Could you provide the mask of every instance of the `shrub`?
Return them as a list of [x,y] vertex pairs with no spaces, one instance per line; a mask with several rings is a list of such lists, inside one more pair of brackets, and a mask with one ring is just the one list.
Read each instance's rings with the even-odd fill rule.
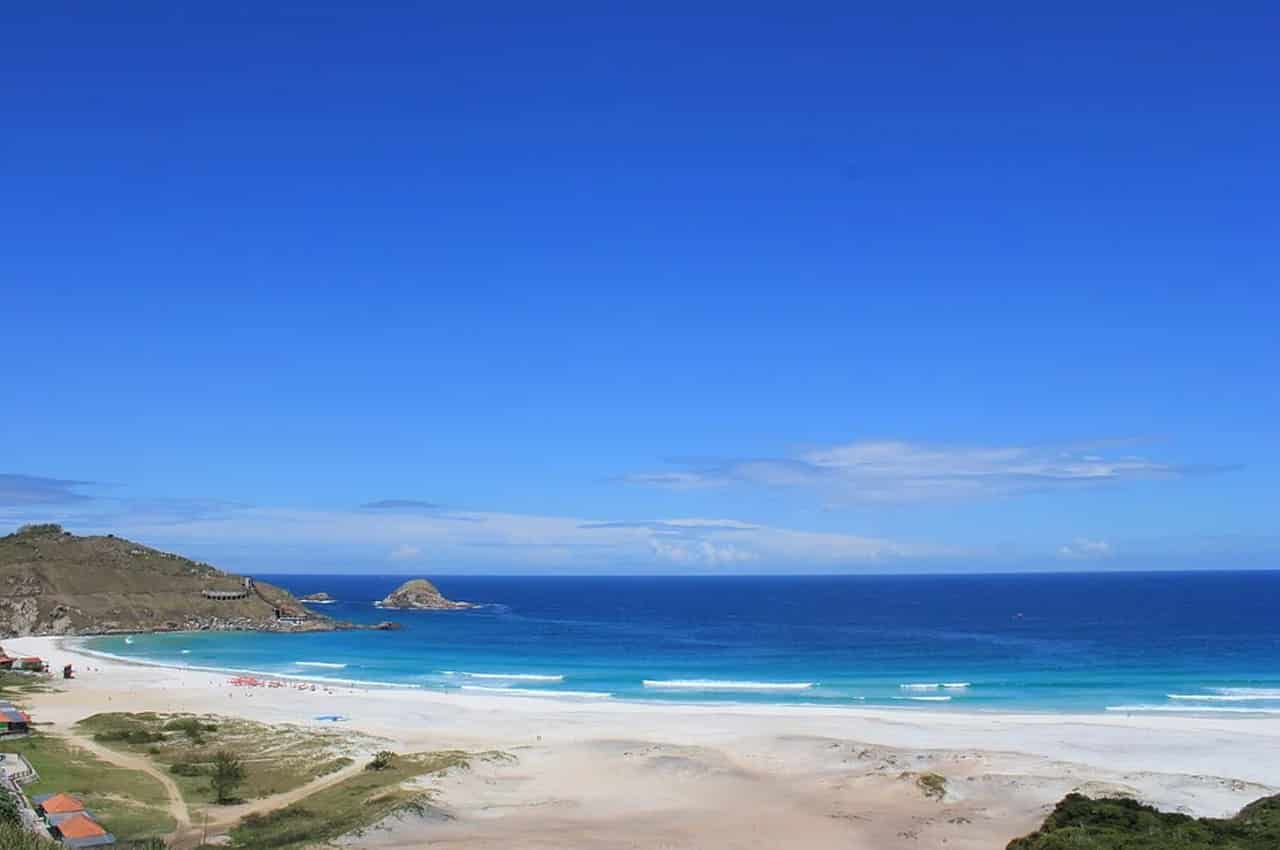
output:
[[916,781],[918,786],[927,798],[942,800],[946,796],[946,778],[936,773],[924,773],[919,776]]
[[207,775],[210,769],[204,765],[187,762],[176,762],[169,767],[170,772],[176,775],[188,777]]
[[365,769],[377,771],[388,769],[393,765],[396,756],[394,752],[385,750],[376,753],[374,757],[370,762],[366,764]]
[[210,785],[217,802],[221,804],[233,801],[232,793],[244,782],[247,774],[242,762],[231,753],[225,750],[221,750],[215,755],[211,773]]

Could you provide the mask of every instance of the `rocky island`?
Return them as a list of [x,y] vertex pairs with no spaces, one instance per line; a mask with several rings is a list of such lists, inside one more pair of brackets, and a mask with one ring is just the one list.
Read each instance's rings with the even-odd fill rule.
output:
[[219,570],[212,566],[111,535],[77,537],[55,524],[28,525],[0,539],[0,636],[102,634],[136,632],[213,630],[232,631],[325,631],[352,626],[307,610],[299,600],[283,588]]
[[429,581],[422,579],[414,579],[406,582],[378,603],[375,603],[377,607],[389,609],[432,610],[455,610],[476,607],[473,603],[449,600]]
[[300,597],[302,602],[310,604],[329,604],[334,603],[338,600],[325,592],[317,592]]

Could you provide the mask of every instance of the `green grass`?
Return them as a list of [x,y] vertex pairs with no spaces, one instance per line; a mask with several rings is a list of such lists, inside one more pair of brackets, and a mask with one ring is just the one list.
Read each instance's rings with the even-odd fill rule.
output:
[[47,839],[43,839],[27,831],[16,825],[5,823],[0,823],[0,847],[4,850],[57,850],[61,846]]
[[1280,847],[1280,795],[1260,799],[1242,809],[1235,817],[1227,819],[1197,819],[1181,814],[1167,813],[1125,798],[1092,799],[1078,794],[1070,794],[1059,803],[1037,832],[1010,842],[1006,850],[1275,850]]
[[74,749],[61,739],[47,735],[37,734],[26,738],[6,740],[1,746],[5,751],[22,753],[41,776],[38,782],[23,786],[28,796],[65,792],[81,798],[89,810],[99,817],[105,828],[126,841],[169,833],[176,826],[167,811],[168,797],[159,782],[144,773],[113,766],[99,760],[89,753]]
[[110,713],[95,715],[79,722],[79,729],[104,745],[145,755],[169,772],[190,806],[213,804],[214,796],[207,776],[216,752],[227,749],[242,761],[247,771],[246,781],[235,793],[247,801],[289,791],[352,764],[350,737],[339,734],[286,726],[273,726],[240,719],[212,716]]
[[404,782],[422,775],[468,765],[469,756],[459,751],[440,752],[397,756],[386,769],[364,771],[291,806],[264,815],[247,817],[231,833],[233,850],[291,850],[323,843],[366,828],[399,811],[419,810],[428,803],[428,794],[422,790],[403,788]]
[[52,685],[50,680],[38,674],[16,672],[5,670],[0,670],[0,699],[8,700],[21,705],[23,696],[34,693],[47,693],[54,692],[58,689]]

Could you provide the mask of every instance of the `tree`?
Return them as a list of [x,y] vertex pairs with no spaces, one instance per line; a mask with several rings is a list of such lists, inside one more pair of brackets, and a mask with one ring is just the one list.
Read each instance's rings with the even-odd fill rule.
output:
[[211,790],[215,793],[216,802],[220,804],[230,803],[235,799],[231,796],[236,788],[243,784],[246,777],[246,771],[241,761],[233,754],[225,750],[220,750],[215,754],[211,776]]
[[16,825],[21,825],[21,817],[16,802],[6,789],[0,788],[0,823],[4,823]]

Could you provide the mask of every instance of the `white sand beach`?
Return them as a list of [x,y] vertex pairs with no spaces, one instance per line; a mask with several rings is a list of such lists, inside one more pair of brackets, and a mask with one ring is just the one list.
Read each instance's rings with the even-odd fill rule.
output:
[[[340,726],[385,739],[398,751],[454,748],[505,751],[512,759],[484,761],[432,780],[439,812],[389,824],[348,842],[354,848],[586,848],[953,848],[990,850],[1034,829],[1054,802],[1072,790],[1127,793],[1167,809],[1217,817],[1280,788],[1280,720],[1265,716],[1170,714],[1045,715],[748,705],[687,705],[448,692],[306,682],[304,687],[233,687],[230,673],[129,663],[86,653],[68,638],[6,639],[11,652],[43,656],[55,670],[70,662],[78,673],[61,691],[31,697],[34,719],[56,732],[97,711],[210,712],[268,722],[335,727],[316,716],[341,715]],[[914,780],[926,771],[946,777],[945,798],[927,798]]]

